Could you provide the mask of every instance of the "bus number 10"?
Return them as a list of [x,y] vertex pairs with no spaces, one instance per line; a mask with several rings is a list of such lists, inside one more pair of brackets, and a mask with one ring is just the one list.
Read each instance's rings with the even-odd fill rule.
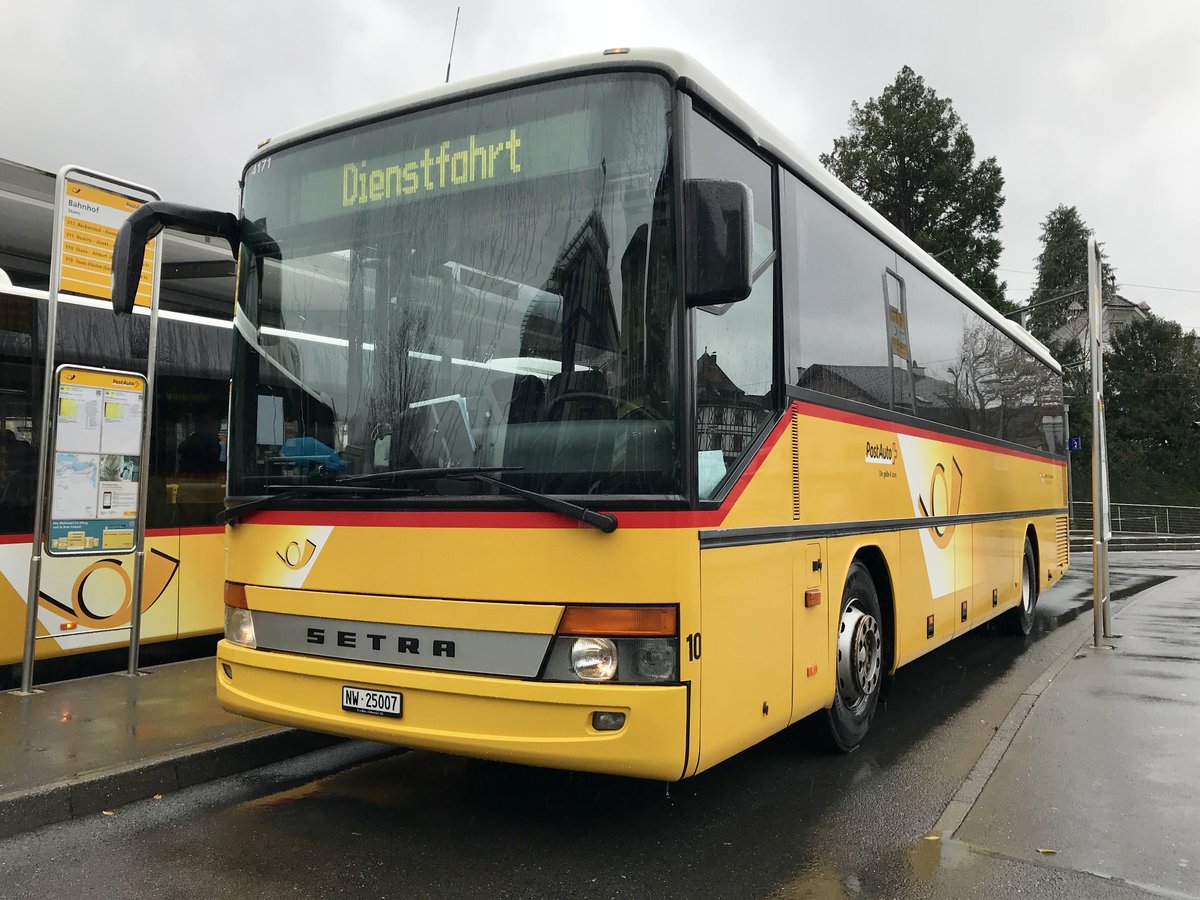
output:
[[685,639],[688,647],[688,653],[689,661],[699,660],[701,656],[701,633],[687,634]]

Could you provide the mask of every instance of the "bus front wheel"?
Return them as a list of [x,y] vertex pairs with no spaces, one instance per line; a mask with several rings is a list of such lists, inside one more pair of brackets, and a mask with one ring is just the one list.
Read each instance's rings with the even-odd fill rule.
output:
[[865,737],[877,706],[884,667],[882,619],[876,588],[868,570],[861,562],[855,561],[848,572],[840,608],[837,639],[836,689],[832,706],[826,712],[831,740],[834,746],[845,753],[856,749]]

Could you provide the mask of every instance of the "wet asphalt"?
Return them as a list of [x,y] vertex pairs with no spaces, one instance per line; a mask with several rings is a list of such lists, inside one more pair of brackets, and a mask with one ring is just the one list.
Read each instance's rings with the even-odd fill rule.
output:
[[[1034,634],[1020,639],[983,627],[903,668],[881,706],[866,745],[851,755],[833,755],[822,748],[819,722],[806,721],[697,777],[674,785],[535,769],[352,743],[170,795],[0,841],[0,896],[209,897],[606,897],[653,898],[997,897],[1151,897],[1122,882],[980,850],[966,843],[923,840],[1023,692],[1064,653],[1091,633],[1090,560],[1077,557],[1066,580],[1040,597]],[[1200,571],[1200,553],[1119,553],[1112,556],[1112,585],[1118,611],[1126,597],[1185,571]]]

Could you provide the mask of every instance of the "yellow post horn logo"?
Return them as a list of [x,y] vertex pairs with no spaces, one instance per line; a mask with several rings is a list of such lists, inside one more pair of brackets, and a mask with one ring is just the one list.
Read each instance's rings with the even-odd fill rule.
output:
[[303,546],[297,541],[292,541],[281,551],[276,554],[287,567],[294,570],[299,570],[308,564],[315,553],[316,545],[310,540],[305,539]]
[[[40,607],[85,627],[95,629],[117,628],[130,625],[132,616],[132,579],[118,558],[105,558],[92,563],[82,570],[72,586],[67,604],[44,592],[39,592]],[[151,547],[144,558],[141,606],[143,614],[152,607],[163,594],[179,567],[179,560]],[[122,599],[116,609],[108,613],[89,607],[88,583],[95,575],[103,582],[106,576],[110,579],[115,575],[123,587]],[[105,589],[102,584],[99,592],[104,593]]]
[[[963,473],[956,459],[952,457],[951,461],[953,469],[948,487],[946,483],[946,468],[940,463],[935,465],[931,478],[928,505],[923,497],[917,497],[921,514],[926,517],[958,516],[961,505]],[[955,525],[934,523],[928,530],[936,546],[943,550],[948,547],[953,537]]]

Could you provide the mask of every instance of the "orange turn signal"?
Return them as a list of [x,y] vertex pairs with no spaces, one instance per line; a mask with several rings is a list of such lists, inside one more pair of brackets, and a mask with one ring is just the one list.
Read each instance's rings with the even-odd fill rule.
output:
[[231,582],[226,581],[224,585],[224,605],[228,607],[243,609],[248,609],[245,585],[241,583]]
[[819,606],[822,602],[822,598],[820,589],[807,589],[804,596],[805,600],[805,606],[808,608]]
[[677,611],[675,607],[659,606],[610,607],[606,606],[569,606],[564,612],[558,631],[559,635],[600,636],[668,636],[677,634]]
[[70,622],[67,622],[60,624],[60,630],[64,631],[75,630],[78,626],[78,622],[74,621]]

